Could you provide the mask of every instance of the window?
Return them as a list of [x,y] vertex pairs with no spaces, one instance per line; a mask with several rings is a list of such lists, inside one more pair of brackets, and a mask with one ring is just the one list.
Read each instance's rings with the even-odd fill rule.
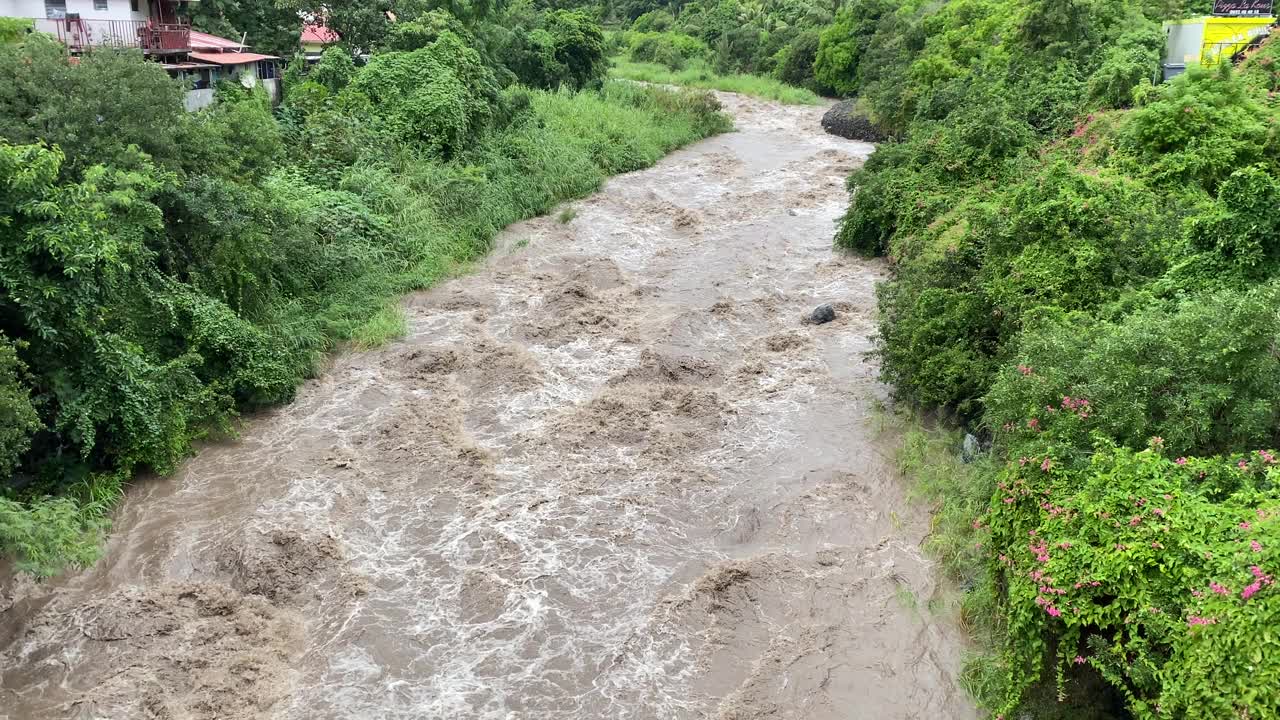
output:
[[94,0],[94,11],[108,11],[108,0]]
[[130,8],[132,12],[139,12],[140,9],[139,4],[139,0],[130,0]]
[[65,0],[45,0],[46,17],[50,19],[64,19],[66,16],[66,4]]
[[258,77],[262,79],[275,79],[279,77],[279,69],[276,60],[263,60],[258,62]]

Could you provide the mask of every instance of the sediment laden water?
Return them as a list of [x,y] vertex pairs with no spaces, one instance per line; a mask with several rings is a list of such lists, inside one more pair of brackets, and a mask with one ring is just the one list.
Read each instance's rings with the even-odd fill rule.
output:
[[[169,718],[797,718],[971,718],[974,713],[955,683],[961,636],[926,608],[939,591],[919,547],[928,523],[904,499],[873,421],[884,392],[867,357],[881,265],[832,253],[833,222],[848,202],[843,180],[873,147],[824,135],[817,124],[823,110],[721,95],[739,130],[673,154],[651,169],[614,178],[563,224],[553,214],[505,230],[491,261],[472,274],[406,299],[410,335],[378,351],[342,355],[291,404],[250,420],[238,441],[205,448],[173,478],[138,482],[120,510],[104,560],[93,569],[42,585],[12,578],[0,591],[0,717]],[[822,301],[837,307],[836,322],[802,325],[803,314]]]

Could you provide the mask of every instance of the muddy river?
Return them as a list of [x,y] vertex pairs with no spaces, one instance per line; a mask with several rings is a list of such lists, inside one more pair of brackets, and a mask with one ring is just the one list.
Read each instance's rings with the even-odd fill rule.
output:
[[[792,107],[722,94],[739,130],[673,153],[651,169],[614,178],[595,196],[505,230],[490,261],[476,272],[406,299],[410,334],[383,349],[342,355],[292,403],[250,420],[238,441],[206,447],[173,478],[136,484],[120,511],[103,561],[89,570],[41,585],[10,579],[0,591],[0,718],[323,719],[327,718],[664,719],[677,718],[960,719],[975,717],[956,680],[964,639],[932,602],[941,593],[920,544],[928,526],[925,510],[908,504],[891,468],[892,439],[876,433],[876,408],[886,395],[868,358],[881,265],[832,253],[833,222],[848,203],[842,180],[873,148],[825,135],[818,126],[823,107]],[[800,322],[818,303],[833,303],[838,319],[820,326]]]

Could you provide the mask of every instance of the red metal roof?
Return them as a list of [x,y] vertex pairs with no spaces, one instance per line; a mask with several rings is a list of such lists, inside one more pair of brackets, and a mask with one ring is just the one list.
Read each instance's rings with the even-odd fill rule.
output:
[[[243,48],[239,41],[225,39],[205,33],[192,30],[190,33],[190,47],[195,50],[215,50],[219,51],[228,50],[238,50]],[[249,47],[245,44],[244,48]]]
[[301,43],[306,44],[328,44],[337,42],[339,39],[337,35],[323,25],[308,24],[303,27],[301,38]]
[[195,60],[222,65],[237,65],[271,59],[279,59],[279,57],[254,53],[245,53],[217,52],[209,53],[191,52],[190,57]]

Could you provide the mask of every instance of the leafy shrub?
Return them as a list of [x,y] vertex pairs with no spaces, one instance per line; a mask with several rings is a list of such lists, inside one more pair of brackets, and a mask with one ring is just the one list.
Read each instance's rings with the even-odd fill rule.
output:
[[629,55],[635,62],[654,62],[662,63],[661,57],[676,56],[685,60],[696,58],[706,58],[710,52],[706,44],[696,38],[678,33],[636,33],[631,35]]
[[813,71],[820,41],[818,31],[812,29],[801,32],[783,50],[777,64],[776,77],[786,83],[819,91],[827,89],[819,84]]
[[1101,62],[1088,81],[1088,89],[1090,98],[1106,107],[1120,108],[1133,106],[1135,100],[1134,89],[1150,81],[1158,72],[1164,37],[1154,23],[1149,23],[1147,27],[1139,31],[1127,33],[1105,49]]
[[437,41],[444,32],[451,33],[468,44],[474,46],[474,39],[462,21],[447,11],[437,9],[406,22],[395,24],[385,39],[383,51],[412,51],[424,48]]
[[1242,270],[1272,270],[1280,259],[1280,219],[1274,211],[1280,201],[1280,182],[1261,166],[1250,166],[1234,171],[1219,187],[1217,201],[1211,201],[1207,210],[1185,220],[1191,246],[1197,249],[1217,252]]
[[0,334],[0,473],[7,474],[12,472],[30,447],[32,434],[42,427],[31,401],[26,365],[18,358],[14,344]]
[[477,52],[464,45],[458,37],[445,30],[438,40],[427,47],[411,52],[391,52],[374,55],[356,76],[347,91],[366,101],[369,109],[378,114],[389,132],[399,140],[420,143],[429,150],[448,156],[456,153],[466,144],[474,141],[488,124],[497,98],[498,88],[492,72],[483,65]]
[[24,18],[17,18],[5,17],[0,19],[0,44],[13,43],[17,42],[33,30],[33,22]]
[[1095,435],[1129,447],[1143,447],[1151,436],[1163,437],[1163,447],[1174,455],[1204,455],[1230,452],[1235,448],[1269,446],[1280,440],[1280,358],[1273,352],[1280,340],[1280,291],[1274,285],[1245,292],[1224,292],[1208,297],[1146,307],[1113,322],[1078,316],[1047,317],[1019,336],[1013,356],[1021,370],[1006,367],[985,399],[987,422],[998,431],[1014,433],[1021,448],[1031,444],[1053,446],[1066,461],[1072,452],[1088,453]]
[[823,30],[820,34],[813,65],[814,76],[817,82],[843,96],[854,94],[859,89],[858,74],[858,62],[864,49],[866,31],[853,8],[841,10],[834,23]]
[[605,70],[605,40],[598,23],[582,12],[558,10],[541,16],[518,12],[529,8],[518,6],[509,14],[510,20],[519,30],[503,33],[497,56],[519,82],[531,87],[551,89],[563,86],[576,89],[593,84],[601,78]]
[[1267,138],[1267,117],[1263,108],[1248,92],[1245,84],[1225,66],[1218,70],[1194,67],[1160,88],[1148,104],[1134,111],[1126,123],[1120,139],[1124,150],[1132,154],[1141,172],[1160,184],[1194,182],[1211,192],[1236,169],[1262,160]]
[[672,29],[675,22],[674,16],[667,9],[656,9],[645,13],[636,18],[631,26],[632,30],[639,33],[661,33]]
[[558,76],[563,78],[560,83],[574,89],[579,89],[599,81],[605,72],[604,51],[604,39],[598,23],[592,18],[580,11],[557,10],[547,15],[546,26],[553,39],[555,60],[562,69]]
[[717,72],[725,73],[740,72],[754,73],[758,70],[755,64],[757,51],[760,46],[762,38],[761,31],[752,27],[745,26],[734,28],[721,33],[716,42],[714,54],[714,66]]
[[[160,166],[171,169],[180,163],[183,155],[177,134],[187,119],[181,103],[182,89],[157,63],[142,62],[140,53],[103,48],[83,55],[75,66],[69,62],[64,45],[39,32],[20,44],[0,45],[0,75],[8,79],[0,89],[0,137],[14,143],[32,143],[38,140],[62,146],[66,159],[63,167],[66,172],[77,172],[99,162],[125,168],[137,157],[120,138],[127,138]],[[140,107],[148,108],[148,112],[137,112]]]

